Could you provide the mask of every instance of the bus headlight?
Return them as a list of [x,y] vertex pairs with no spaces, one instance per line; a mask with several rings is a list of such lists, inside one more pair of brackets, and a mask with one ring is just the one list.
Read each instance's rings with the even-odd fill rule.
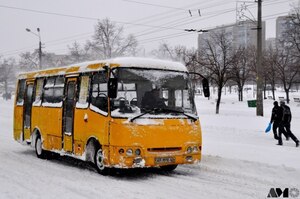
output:
[[193,152],[193,148],[189,146],[187,149],[187,153],[192,153]]
[[193,157],[192,156],[188,156],[185,158],[187,162],[192,162],[193,161]]
[[194,146],[193,149],[194,152],[198,152],[198,146]]
[[140,149],[136,149],[135,151],[135,155],[138,156],[140,156],[141,152],[141,150]]
[[127,157],[128,156],[132,156],[133,154],[133,150],[131,149],[127,149],[126,152]]
[[123,154],[124,153],[124,149],[122,148],[120,149],[119,150],[119,154]]

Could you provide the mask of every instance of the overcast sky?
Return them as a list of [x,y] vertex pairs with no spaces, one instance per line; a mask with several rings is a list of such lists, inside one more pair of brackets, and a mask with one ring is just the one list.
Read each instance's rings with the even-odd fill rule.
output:
[[[16,57],[23,51],[32,51],[38,47],[38,37],[25,31],[25,28],[29,28],[34,32],[38,26],[41,31],[42,42],[44,45],[44,51],[51,52],[58,54],[63,54],[67,52],[67,46],[72,44],[75,41],[84,44],[86,40],[91,39],[97,19],[109,18],[120,26],[124,26],[126,34],[132,33],[136,36],[139,42],[139,47],[147,53],[158,46],[161,42],[167,42],[173,45],[184,45],[188,47],[197,47],[197,33],[189,33],[184,31],[184,29],[207,29],[222,25],[236,22],[236,8],[241,8],[242,3],[230,0],[138,0],[46,0],[0,0],[0,55],[7,57],[11,56]],[[276,17],[286,15],[290,10],[292,4],[297,4],[299,0],[263,0],[263,17],[266,21],[266,38],[275,37],[275,23]],[[247,8],[243,13],[250,18],[256,17],[257,13],[257,4],[252,0],[246,2]],[[198,9],[200,9],[201,16],[199,16]]]

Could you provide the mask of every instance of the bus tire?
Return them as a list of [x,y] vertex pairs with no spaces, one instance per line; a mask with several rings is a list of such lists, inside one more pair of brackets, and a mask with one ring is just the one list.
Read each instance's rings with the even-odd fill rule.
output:
[[110,169],[104,165],[104,159],[103,152],[101,148],[101,146],[100,148],[99,146],[95,148],[94,163],[95,166],[98,173],[102,175],[108,175],[110,173]]
[[174,165],[170,165],[160,166],[160,169],[166,172],[170,172],[174,171],[177,167],[179,165],[176,164]]
[[38,158],[45,159],[46,157],[46,152],[44,149],[43,151],[42,144],[41,136],[39,135],[36,136],[35,145],[35,151]]

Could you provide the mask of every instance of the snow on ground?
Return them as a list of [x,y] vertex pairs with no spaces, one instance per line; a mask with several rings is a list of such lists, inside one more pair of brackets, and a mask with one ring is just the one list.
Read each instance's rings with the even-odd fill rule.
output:
[[[255,108],[248,108],[246,102],[237,102],[237,95],[227,95],[223,97],[219,116],[215,114],[214,96],[209,101],[200,96],[196,97],[198,108],[198,113],[201,121],[203,133],[203,159],[201,164],[180,166],[172,173],[165,173],[156,169],[136,170],[113,176],[100,176],[89,164],[69,158],[61,158],[49,160],[42,160],[37,158],[33,149],[27,146],[23,146],[13,140],[12,135],[12,117],[13,105],[12,101],[4,101],[0,98],[0,198],[105,198],[208,198],[266,198],[270,188],[277,187],[284,189],[294,187],[300,189],[300,148],[296,148],[293,141],[283,141],[284,146],[277,146],[272,133],[263,133],[269,121],[273,100],[265,100],[264,107],[265,117],[255,117]],[[300,139],[300,106],[293,102],[290,106],[293,114],[292,131]]]

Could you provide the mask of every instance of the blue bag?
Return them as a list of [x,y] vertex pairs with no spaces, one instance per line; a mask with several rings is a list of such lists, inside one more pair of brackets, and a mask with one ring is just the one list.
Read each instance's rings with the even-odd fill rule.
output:
[[267,133],[271,130],[272,124],[273,123],[269,123],[266,129],[265,128],[265,133]]

